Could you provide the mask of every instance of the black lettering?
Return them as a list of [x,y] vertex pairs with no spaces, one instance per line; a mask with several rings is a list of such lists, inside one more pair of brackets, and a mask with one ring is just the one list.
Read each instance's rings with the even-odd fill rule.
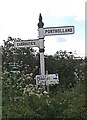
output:
[[67,29],[67,32],[72,32],[72,28],[68,28],[70,29]]
[[67,32],[70,32],[70,29],[68,29]]
[[55,29],[55,33],[59,32],[57,31],[59,30]]
[[60,31],[60,29],[58,29],[58,34]]
[[23,46],[23,43],[21,43],[21,46]]
[[72,28],[70,28],[70,32],[72,32]]
[[63,34],[64,33],[64,29],[62,29]]
[[49,34],[49,29],[48,32]]
[[50,30],[50,33],[52,33],[52,30]]
[[62,33],[62,32],[60,28],[60,33]]
[[55,29],[53,29],[52,31],[54,34],[55,30]]
[[48,30],[48,33],[51,33],[51,30]]
[[49,30],[45,30],[45,33],[49,32],[47,31]]
[[63,33],[63,29],[60,29],[61,33]]
[[65,29],[65,32],[67,32],[67,29]]
[[35,45],[35,42],[31,42],[31,45]]

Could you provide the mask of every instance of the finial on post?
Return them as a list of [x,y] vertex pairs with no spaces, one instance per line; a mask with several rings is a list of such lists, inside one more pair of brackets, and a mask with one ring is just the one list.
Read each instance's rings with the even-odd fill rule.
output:
[[42,16],[40,12],[39,19],[41,22],[42,20]]
[[42,17],[41,12],[39,16],[39,21],[38,26],[39,28],[43,28],[44,24],[42,21]]

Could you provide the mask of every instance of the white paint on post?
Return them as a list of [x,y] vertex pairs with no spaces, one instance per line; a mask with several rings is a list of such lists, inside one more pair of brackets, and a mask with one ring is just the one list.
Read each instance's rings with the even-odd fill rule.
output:
[[43,30],[44,23],[42,21],[42,17],[40,12],[39,19],[38,27],[39,37],[39,45],[40,59],[40,67],[41,73],[39,74],[44,75],[45,75],[45,70],[44,57],[44,28]]
[[44,60],[44,53],[40,53],[40,65],[41,71],[41,75],[45,75],[45,71]]
[[39,39],[42,38],[44,38],[44,29],[43,28],[39,28]]
[[[44,30],[43,28],[39,28],[39,46],[40,48],[38,49],[43,50],[44,50]],[[41,74],[40,72],[41,75],[45,75],[45,68],[44,55],[44,51],[42,52],[40,51],[40,68],[41,72],[40,70]]]

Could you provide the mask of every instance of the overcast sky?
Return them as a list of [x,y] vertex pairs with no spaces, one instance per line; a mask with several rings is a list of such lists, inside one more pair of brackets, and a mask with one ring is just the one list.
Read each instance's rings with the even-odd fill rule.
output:
[[56,51],[63,50],[71,51],[73,52],[76,50],[78,54],[78,55],[83,56],[85,53],[85,1],[87,0],[0,0],[0,44],[3,44],[3,40],[7,40],[8,36],[10,36],[14,38],[29,39],[37,39],[38,37],[38,33],[37,29],[38,29],[37,25],[38,23],[39,13],[41,13],[43,18],[44,26],[45,27],[49,27],[68,26],[75,26],[75,34],[69,35],[48,36],[45,37],[45,54],[52,54],[52,55],[56,53]]

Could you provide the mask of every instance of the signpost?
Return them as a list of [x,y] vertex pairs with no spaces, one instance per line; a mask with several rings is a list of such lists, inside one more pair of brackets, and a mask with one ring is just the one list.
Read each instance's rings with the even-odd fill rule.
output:
[[64,35],[73,34],[75,33],[75,29],[74,26],[69,26],[53,27],[49,27],[43,28],[44,24],[42,21],[42,17],[40,13],[39,17],[38,30],[39,37],[38,35],[38,38],[40,39],[26,40],[21,40],[17,41],[17,40],[14,41],[14,45],[16,48],[31,47],[39,47],[40,57],[40,75],[36,75],[36,85],[45,85],[43,86],[47,85],[48,87],[49,90],[49,85],[52,85],[59,84],[59,81],[58,74],[45,74],[45,70],[44,55],[44,38],[45,36],[58,35]]
[[45,36],[56,35],[61,35],[74,34],[75,30],[74,31],[74,26],[69,26],[55,27],[51,27],[43,28],[44,24],[42,21],[42,17],[40,13],[38,27],[39,35],[39,39],[40,45],[39,43],[40,47],[39,51],[40,53],[40,65],[41,75],[45,75],[45,71],[44,58],[44,38]]
[[44,57],[44,38],[45,36],[56,35],[63,35],[74,34],[75,31],[74,26],[67,26],[55,27],[51,27],[43,28],[44,24],[42,21],[42,17],[40,13],[38,27],[39,35],[39,39],[40,45],[39,43],[40,47],[39,51],[40,53],[40,65],[41,75],[40,76],[36,76],[36,85],[44,85],[45,86],[46,84],[48,93],[49,91],[49,85],[54,84],[58,84],[59,83],[59,79],[58,77],[56,81],[53,79],[57,77],[52,77],[56,75],[55,74],[49,75],[48,73],[45,77],[45,72]]

